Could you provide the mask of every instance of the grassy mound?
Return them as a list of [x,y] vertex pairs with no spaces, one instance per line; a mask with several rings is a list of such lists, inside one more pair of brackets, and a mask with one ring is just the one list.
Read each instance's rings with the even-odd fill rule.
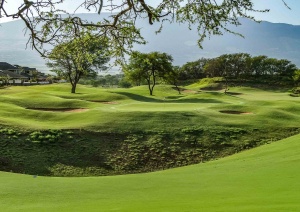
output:
[[266,145],[222,159],[206,163],[158,172],[145,174],[108,177],[64,178],[54,178],[6,173],[0,172],[0,203],[2,211],[136,211],[267,211],[296,211],[300,210],[299,195],[300,185],[299,181],[300,175],[299,166],[300,156],[299,152],[300,146],[300,136],[298,135],[272,144]]
[[[141,86],[128,89],[102,89],[79,86],[77,94],[69,94],[69,85],[51,85],[47,86],[23,87],[12,87],[0,90],[0,119],[2,124],[30,129],[88,129],[93,131],[116,132],[127,132],[162,129],[171,131],[178,128],[204,126],[228,126],[238,127],[243,126],[262,127],[276,127],[280,125],[286,127],[299,127],[299,105],[300,99],[291,97],[285,92],[275,92],[239,87],[230,89],[232,93],[239,93],[239,95],[227,95],[222,92],[187,92],[180,95],[170,86],[164,85],[157,86],[154,96],[149,96],[146,86]],[[227,110],[247,112],[255,114],[246,118],[218,112]],[[79,113],[63,113],[59,110],[80,109],[87,109]],[[266,122],[267,118],[272,120]]]
[[0,111],[1,129],[0,170],[12,171],[22,173],[63,176],[83,176],[147,172],[197,163],[235,153],[242,150],[287,137],[299,132],[300,108],[300,99],[291,97],[288,92],[263,90],[245,87],[239,87],[231,88],[230,95],[217,91],[185,92],[180,94],[169,85],[160,85],[156,87],[155,96],[149,96],[146,85],[127,89],[108,89],[79,86],[77,94],[69,94],[69,85],[55,85],[28,87],[10,87],[0,90]]

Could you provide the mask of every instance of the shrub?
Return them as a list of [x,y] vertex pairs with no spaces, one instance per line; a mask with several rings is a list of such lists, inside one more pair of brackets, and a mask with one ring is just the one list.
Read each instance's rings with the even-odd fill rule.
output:
[[118,86],[122,88],[128,88],[132,87],[132,84],[128,81],[123,78],[124,79],[120,80]]

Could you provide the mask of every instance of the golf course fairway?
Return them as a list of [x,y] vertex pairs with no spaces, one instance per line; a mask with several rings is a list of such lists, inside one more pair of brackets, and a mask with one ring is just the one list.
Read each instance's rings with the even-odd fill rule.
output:
[[195,165],[151,173],[118,176],[98,177],[70,178],[44,177],[0,172],[0,199],[1,211],[125,211],[229,211],[300,211],[300,134],[280,141],[236,154],[232,156],[202,164]]

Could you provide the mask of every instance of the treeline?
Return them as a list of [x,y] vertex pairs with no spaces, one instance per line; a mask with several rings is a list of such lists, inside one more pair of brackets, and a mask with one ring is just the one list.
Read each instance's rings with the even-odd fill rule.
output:
[[154,88],[157,83],[164,83],[171,84],[178,88],[178,85],[197,81],[203,78],[221,77],[226,83],[231,82],[239,82],[243,83],[247,82],[262,83],[266,83],[270,85],[281,85],[298,86],[300,82],[300,71],[295,64],[288,60],[282,59],[270,58],[264,55],[258,56],[252,56],[246,53],[224,54],[215,58],[202,58],[195,61],[189,62],[181,66],[172,66],[173,59],[172,56],[165,53],[158,52],[144,53],[135,51],[131,55],[127,64],[122,65],[123,73],[124,74],[99,76],[82,80],[81,83],[95,86],[112,87],[116,86],[121,87],[127,87],[143,85],[148,85],[151,96]]
[[288,82],[294,82],[293,78],[296,73],[298,69],[296,65],[285,59],[280,59],[270,58],[264,55],[251,57],[253,56],[246,53],[237,53],[235,54],[225,54],[215,58],[210,59],[202,58],[196,61],[185,63],[180,69],[178,77],[179,80],[190,80],[202,78],[207,77],[223,77],[231,79],[242,80],[257,80],[255,81],[264,80],[274,80]]
[[90,85],[94,87],[119,87],[128,88],[132,86],[132,84],[127,80],[125,78],[124,74],[118,74],[114,75],[109,74],[105,75],[101,75],[92,77],[88,77],[84,78],[79,81],[80,84]]

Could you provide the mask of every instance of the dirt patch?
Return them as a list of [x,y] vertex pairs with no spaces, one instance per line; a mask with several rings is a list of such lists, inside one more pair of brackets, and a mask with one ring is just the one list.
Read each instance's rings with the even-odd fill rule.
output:
[[54,112],[82,112],[87,111],[90,109],[82,108],[72,108],[74,109],[70,108],[28,108],[26,109],[35,110],[43,111]]
[[218,112],[229,114],[241,115],[254,114],[251,112],[246,112],[231,110],[222,110]]
[[184,90],[183,89],[182,93],[194,93],[192,94],[198,93],[198,91],[190,90],[186,90],[188,89]]
[[120,104],[117,102],[101,102],[104,104]]

